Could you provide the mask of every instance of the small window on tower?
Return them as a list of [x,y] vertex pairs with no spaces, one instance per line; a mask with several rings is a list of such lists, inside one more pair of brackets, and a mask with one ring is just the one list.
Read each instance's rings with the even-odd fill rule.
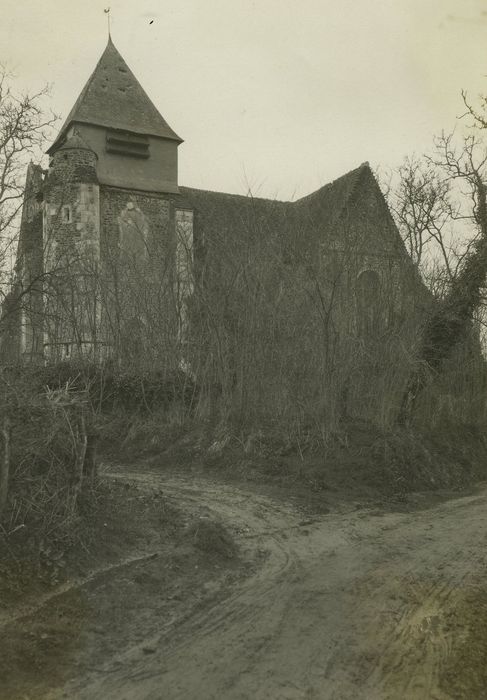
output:
[[70,205],[66,205],[62,207],[62,222],[65,223],[71,223],[72,219],[72,214]]

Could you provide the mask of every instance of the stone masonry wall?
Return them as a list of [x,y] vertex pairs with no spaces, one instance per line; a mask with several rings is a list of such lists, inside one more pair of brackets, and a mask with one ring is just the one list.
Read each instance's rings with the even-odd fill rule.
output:
[[44,242],[45,292],[45,324],[44,343],[47,354],[53,359],[67,359],[75,354],[92,355],[99,339],[100,309],[98,285],[100,252],[100,197],[96,174],[96,156],[93,152],[82,149],[59,150],[52,160],[44,195]]
[[123,355],[127,360],[150,363],[157,361],[159,353],[170,352],[166,346],[175,339],[174,320],[175,297],[174,279],[175,230],[173,204],[168,196],[102,186],[100,203],[101,221],[102,301],[103,314],[102,327],[113,348],[114,356]]

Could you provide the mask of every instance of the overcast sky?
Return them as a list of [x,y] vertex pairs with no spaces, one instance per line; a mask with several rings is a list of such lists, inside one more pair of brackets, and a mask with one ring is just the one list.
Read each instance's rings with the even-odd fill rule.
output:
[[473,96],[487,91],[487,0],[262,0],[180,0],[171,3],[160,0],[1,0],[0,61],[15,71],[19,86],[35,90],[47,82],[52,84],[52,109],[65,118],[104,49],[107,38],[106,17],[102,9],[110,4],[113,41],[168,123],[185,141],[180,148],[180,185],[242,193],[250,186],[255,195],[284,198],[304,195],[367,160],[375,167],[387,168],[397,165],[406,154],[427,150],[433,134],[450,128],[461,111],[460,90],[465,87]]

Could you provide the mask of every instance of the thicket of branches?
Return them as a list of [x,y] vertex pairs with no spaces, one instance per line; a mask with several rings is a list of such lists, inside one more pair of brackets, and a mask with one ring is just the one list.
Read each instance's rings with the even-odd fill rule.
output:
[[[346,429],[347,423],[354,420],[368,421],[387,430],[396,424],[410,376],[416,372],[424,329],[434,304],[421,286],[412,282],[405,259],[397,265],[384,258],[380,264],[380,287],[374,290],[362,288],[358,272],[363,264],[362,242],[341,230],[341,247],[320,255],[318,239],[313,257],[295,256],[290,266],[283,259],[280,237],[250,231],[238,242],[229,230],[213,238],[207,260],[218,260],[219,273],[214,275],[214,286],[207,283],[212,271],[205,270],[200,289],[196,286],[194,315],[196,334],[193,338],[191,364],[201,383],[200,404],[206,398],[205,409],[223,431],[271,429],[293,442],[319,439],[323,444]],[[461,371],[453,364],[425,397],[416,419],[422,422],[432,420],[431,404],[448,405],[452,419],[484,420],[485,411],[462,413],[456,408],[473,405],[473,399],[479,396],[483,364],[473,330],[470,337],[465,333],[465,343],[457,348],[456,362],[461,364]]]
[[485,294],[487,267],[487,149],[484,133],[486,126],[484,116],[472,106],[464,92],[463,97],[466,110],[455,132],[445,133],[435,139],[432,153],[420,159],[407,159],[398,171],[398,184],[389,191],[390,203],[410,254],[433,293],[435,301],[431,314],[424,325],[418,355],[421,367],[411,375],[403,401],[401,413],[402,420],[408,420],[421,393],[431,380],[439,375],[445,363],[452,355],[459,344],[474,330],[485,340]]
[[49,114],[45,108],[45,99],[49,93],[46,87],[35,93],[18,94],[15,89],[13,76],[0,68],[0,273],[3,277],[0,281],[0,295],[6,292],[5,275],[8,275],[18,239],[16,233],[20,211],[23,205],[25,192],[25,170],[30,159],[39,159],[51,128],[57,118],[53,113]]
[[[2,367],[0,378],[0,532],[5,536],[30,524],[30,536],[39,543],[43,537],[47,538],[77,517],[77,503],[85,468],[91,483],[95,466],[90,457],[89,439],[91,423],[85,393],[71,391],[69,383],[54,392],[43,386],[36,386],[20,373],[13,374]],[[15,281],[14,265],[19,233],[22,206],[28,209],[33,205],[36,192],[26,192],[26,170],[29,160],[41,158],[51,128],[57,118],[46,109],[47,87],[35,93],[17,93],[12,75],[1,69],[0,74],[0,277],[1,335],[6,332],[10,315],[17,317],[23,308],[30,305],[29,293],[37,285],[39,289],[45,279],[40,269],[38,279],[30,279],[24,288],[18,279],[15,289],[11,286]]]

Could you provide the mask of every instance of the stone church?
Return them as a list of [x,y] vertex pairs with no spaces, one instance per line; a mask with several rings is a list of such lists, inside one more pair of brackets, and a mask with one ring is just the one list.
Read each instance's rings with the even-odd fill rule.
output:
[[[369,332],[379,317],[386,322],[403,318],[411,308],[413,291],[421,286],[379,188],[367,163],[295,202],[285,202],[181,187],[178,181],[178,148],[182,140],[159,113],[114,45],[111,39],[50,148],[48,170],[31,163],[28,169],[14,284],[2,311],[2,353],[5,360],[64,360],[80,356],[98,360],[112,356],[137,359],[150,347],[152,363],[163,359],[162,345],[169,352],[188,343],[195,314],[201,316],[201,299],[205,299],[206,319],[211,324],[215,308],[222,317],[247,315],[228,303],[234,289],[244,289],[245,260],[261,261],[264,275],[272,267],[277,276],[269,288],[282,290],[286,283],[289,298],[295,301],[305,287],[316,289],[317,280],[326,279],[328,299],[338,287],[344,331],[350,335]],[[307,270],[306,283],[296,271]]]

